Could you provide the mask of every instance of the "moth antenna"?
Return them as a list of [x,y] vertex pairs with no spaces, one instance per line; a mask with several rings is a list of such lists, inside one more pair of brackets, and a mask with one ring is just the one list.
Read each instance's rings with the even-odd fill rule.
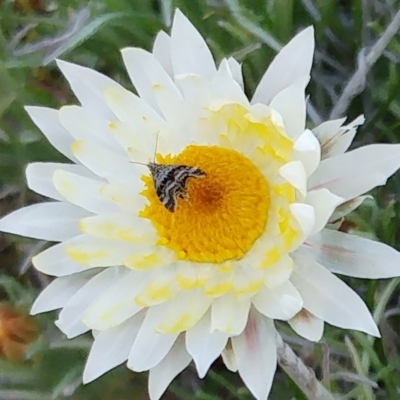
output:
[[155,150],[154,152],[153,159],[153,163],[157,162],[156,161],[157,148],[158,146],[159,131],[157,131],[156,136]]
[[130,163],[131,163],[142,165],[147,166],[149,165],[144,163],[138,162],[130,161]]

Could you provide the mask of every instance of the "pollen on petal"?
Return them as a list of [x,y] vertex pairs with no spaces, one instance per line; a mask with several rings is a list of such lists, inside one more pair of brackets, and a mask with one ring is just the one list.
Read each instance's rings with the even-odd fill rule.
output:
[[135,269],[144,270],[150,269],[163,264],[164,262],[158,253],[144,254],[140,252],[135,252],[130,256],[126,258],[123,262],[126,267]]
[[167,279],[163,279],[157,280],[157,279],[150,283],[136,296],[134,300],[136,304],[140,306],[147,307],[157,304],[164,303],[174,298],[180,289],[175,285],[172,280]]
[[71,245],[73,246],[67,246],[66,251],[67,255],[74,261],[81,265],[86,266],[92,266],[97,260],[101,260],[109,255],[109,251],[105,250],[86,251],[80,247]]

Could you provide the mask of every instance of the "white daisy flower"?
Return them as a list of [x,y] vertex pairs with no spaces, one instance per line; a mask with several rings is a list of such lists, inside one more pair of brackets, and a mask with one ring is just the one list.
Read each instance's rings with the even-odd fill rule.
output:
[[[256,399],[267,399],[276,369],[275,319],[287,321],[298,334],[316,342],[322,337],[324,322],[341,328],[354,329],[379,337],[378,328],[362,299],[333,273],[364,278],[386,278],[400,275],[400,254],[387,245],[325,228],[361,203],[365,192],[385,182],[400,166],[400,145],[374,144],[346,152],[362,119],[343,127],[344,120],[329,121],[312,130],[306,129],[305,89],[309,81],[314,47],[313,28],[304,29],[281,50],[263,76],[250,102],[244,93],[240,64],[231,57],[216,66],[206,42],[181,12],[176,12],[170,36],[160,31],[152,53],[134,47],[122,50],[124,62],[138,95],[133,94],[105,76],[90,69],[62,61],[57,62],[81,105],[63,107],[59,110],[27,106],[28,113],[55,148],[71,160],[71,164],[33,163],[25,170],[29,188],[53,200],[17,210],[0,221],[0,230],[58,243],[32,258],[37,270],[57,277],[41,294],[32,308],[33,314],[61,308],[57,325],[70,339],[90,330],[96,335],[84,372],[84,382],[90,382],[122,362],[135,372],[148,371],[150,399],[159,399],[173,378],[193,361],[201,378],[220,354],[229,370],[237,371]],[[153,162],[165,167],[154,177],[146,164]],[[203,176],[186,176],[188,167],[194,167]]]

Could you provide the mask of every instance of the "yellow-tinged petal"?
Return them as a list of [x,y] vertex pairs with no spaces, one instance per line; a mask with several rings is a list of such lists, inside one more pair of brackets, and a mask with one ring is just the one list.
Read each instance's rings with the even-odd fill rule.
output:
[[307,191],[307,175],[305,169],[303,165],[300,161],[291,161],[280,168],[279,172],[281,176],[289,182],[293,186],[304,196],[306,195]]
[[129,268],[141,270],[148,270],[162,266],[172,264],[176,259],[174,253],[168,249],[162,247],[159,249],[154,246],[143,246],[142,248],[132,253],[127,257],[123,259],[122,264]]
[[210,279],[204,287],[204,292],[207,296],[214,297],[218,297],[227,293],[231,291],[233,287],[233,275],[225,275],[215,274],[213,278]]
[[184,291],[177,297],[165,305],[165,312],[164,317],[156,329],[158,332],[168,334],[183,332],[194,326],[204,315],[207,311],[211,303],[211,299],[204,296],[201,289],[195,289],[188,291]]
[[242,299],[240,298],[248,297],[252,296],[260,290],[264,283],[264,274],[262,270],[256,269],[251,266],[247,266],[240,269],[235,273],[233,281],[233,292],[237,298]]
[[161,273],[163,274],[158,275],[148,284],[144,288],[135,298],[135,303],[140,306],[147,307],[153,306],[157,304],[164,303],[172,299],[179,293],[180,289],[174,281],[174,273],[171,269],[166,272]]
[[264,283],[267,288],[272,288],[276,287],[289,280],[290,277],[294,269],[294,263],[292,259],[289,255],[283,254],[277,262],[269,267],[270,268],[265,269],[265,278]]

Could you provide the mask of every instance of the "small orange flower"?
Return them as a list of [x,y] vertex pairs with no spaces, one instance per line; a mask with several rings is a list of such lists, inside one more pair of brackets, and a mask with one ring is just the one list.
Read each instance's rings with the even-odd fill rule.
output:
[[19,361],[23,360],[28,346],[37,336],[38,330],[38,326],[33,318],[20,312],[13,307],[3,303],[0,306],[0,356],[11,361]]
[[29,13],[33,11],[36,12],[41,12],[45,10],[45,1],[43,0],[16,0],[14,3],[14,8],[16,11],[20,11],[24,13]]

